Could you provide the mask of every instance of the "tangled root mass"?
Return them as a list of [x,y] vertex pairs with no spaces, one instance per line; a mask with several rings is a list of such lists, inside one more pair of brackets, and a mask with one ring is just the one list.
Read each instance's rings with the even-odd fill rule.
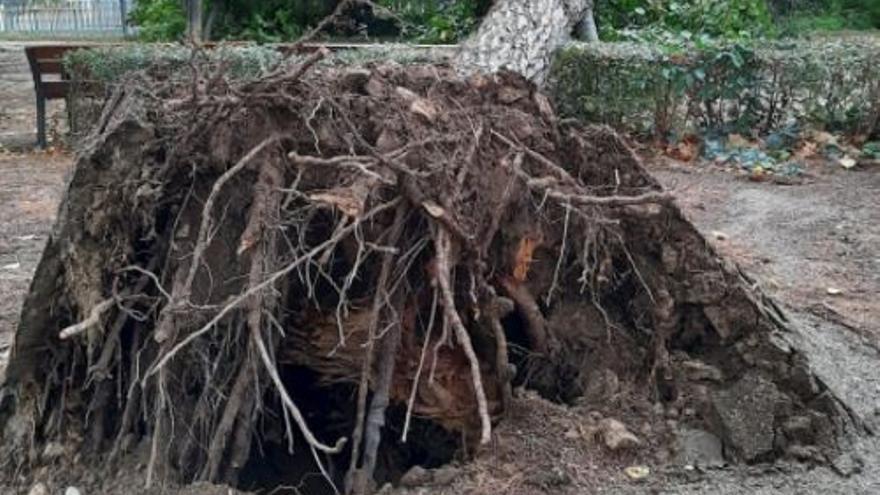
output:
[[[767,451],[742,451],[701,377],[691,380],[683,364],[698,359],[717,371],[708,387],[724,394],[745,379],[771,384],[786,409],[772,408],[771,433],[791,415],[821,409],[812,444],[833,445],[835,423],[824,387],[811,376],[801,356],[770,338],[784,332],[784,316],[717,257],[616,133],[558,119],[549,101],[523,78],[508,72],[460,79],[448,66],[341,68],[313,65],[320,54],[291,69],[240,85],[227,81],[220,66],[194,72],[191,84],[171,83],[142,74],[108,101],[94,140],[78,160],[56,226],[25,305],[7,383],[17,399],[5,409],[7,446],[20,466],[39,462],[39,444],[58,439],[75,442],[101,458],[117,459],[139,442],[149,445],[148,483],[167,478],[237,482],[248,463],[263,454],[271,436],[286,448],[305,453],[331,482],[354,492],[368,489],[374,477],[393,477],[381,449],[425,438],[462,438],[472,447],[487,441],[510,401],[512,384],[527,383],[551,399],[569,401],[580,395],[591,378],[609,369],[658,401],[689,400],[700,412],[698,420],[724,438],[732,454],[751,461],[778,456],[795,440],[773,441]],[[34,428],[15,429],[24,417]]]

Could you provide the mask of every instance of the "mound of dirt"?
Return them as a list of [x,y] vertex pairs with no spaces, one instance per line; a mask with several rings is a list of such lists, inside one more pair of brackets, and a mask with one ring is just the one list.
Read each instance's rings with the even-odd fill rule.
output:
[[[3,445],[16,468],[31,468],[47,461],[47,445],[79,452],[87,466],[143,453],[147,484],[206,480],[257,490],[294,485],[309,493],[366,492],[387,481],[398,482],[414,465],[432,469],[480,449],[512,406],[512,388],[523,385],[554,401],[622,408],[635,403],[688,412],[683,424],[718,437],[729,460],[751,462],[789,456],[823,462],[836,455],[845,432],[858,430],[845,409],[812,374],[804,357],[786,341],[785,316],[736,268],[721,261],[614,131],[559,120],[548,100],[522,77],[509,73],[460,78],[449,66],[433,65],[334,68],[316,65],[321,53],[298,65],[243,84],[227,80],[222,65],[195,69],[182,83],[138,74],[108,101],[89,147],[78,160],[55,227],[26,300],[4,388]],[[604,439],[607,448],[636,441]]]

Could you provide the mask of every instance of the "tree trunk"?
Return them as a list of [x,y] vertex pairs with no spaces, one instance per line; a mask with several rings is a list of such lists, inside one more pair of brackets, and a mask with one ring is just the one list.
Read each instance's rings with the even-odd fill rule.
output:
[[203,4],[202,0],[186,0],[187,28],[187,38],[192,41],[202,41],[203,11]]
[[600,41],[599,40],[598,32],[595,20],[594,12],[594,8],[590,7],[587,11],[583,20],[578,25],[577,32],[578,30],[578,37],[582,40],[592,43]]
[[575,28],[585,17],[592,7],[592,0],[503,0],[496,3],[487,15],[476,33],[465,42],[457,57],[457,62],[464,70],[477,70],[493,72],[503,68],[517,72],[538,83],[542,82],[549,70],[554,51],[570,39]]

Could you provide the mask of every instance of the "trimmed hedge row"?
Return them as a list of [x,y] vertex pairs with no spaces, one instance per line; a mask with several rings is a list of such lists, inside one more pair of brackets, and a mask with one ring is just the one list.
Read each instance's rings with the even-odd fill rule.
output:
[[[631,132],[653,135],[665,139],[700,131],[762,133],[777,129],[808,126],[852,134],[876,134],[880,127],[880,37],[854,37],[834,40],[779,42],[765,46],[725,45],[705,46],[678,52],[636,43],[572,43],[558,52],[548,85],[563,115],[606,124]],[[88,81],[111,87],[132,71],[147,70],[173,77],[189,77],[193,52],[182,45],[132,44],[70,52],[65,58],[65,66],[75,85],[70,105],[74,133],[84,130],[96,109],[75,90],[80,82]],[[200,67],[211,67],[222,63],[228,74],[237,79],[251,79],[275,67],[283,58],[273,46],[231,45],[200,53]],[[400,44],[339,53],[330,63],[354,64],[385,60],[407,63],[441,61],[449,51],[413,49]]]
[[567,116],[606,123],[628,131],[666,138],[697,131],[729,131],[757,133],[794,126],[807,126],[853,134],[876,134],[880,117],[880,37],[864,37],[768,43],[760,46],[720,45],[691,48],[685,53],[634,43],[571,44],[559,52],[551,72],[550,86],[562,113]]
[[[157,78],[178,78],[187,83],[192,77],[192,67],[197,66],[206,76],[214,70],[223,70],[228,78],[239,81],[247,81],[275,69],[281,64],[297,64],[302,58],[295,56],[285,59],[277,45],[235,44],[220,45],[216,48],[195,53],[188,47],[176,44],[138,44],[132,43],[77,50],[66,54],[64,60],[65,71],[70,75],[72,89],[67,102],[70,118],[71,137],[76,141],[84,136],[98,119],[104,99],[116,85],[124,81],[127,75],[139,71],[146,71]],[[449,55],[448,49],[441,47],[428,49],[411,47],[401,44],[384,44],[356,50],[340,51],[333,57],[322,63],[352,65],[384,60],[391,60],[401,63],[436,62]]]

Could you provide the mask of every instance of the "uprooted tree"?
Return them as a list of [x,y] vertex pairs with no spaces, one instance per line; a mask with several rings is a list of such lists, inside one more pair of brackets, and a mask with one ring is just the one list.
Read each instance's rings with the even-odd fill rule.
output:
[[[317,65],[324,52],[250,82],[228,81],[222,64],[196,64],[184,83],[137,73],[113,95],[75,167],[56,223],[24,306],[7,377],[2,411],[3,443],[9,462],[22,469],[40,464],[46,444],[74,445],[86,462],[117,461],[137,449],[147,451],[146,482],[208,480],[239,484],[274,442],[290,453],[290,470],[319,470],[329,482],[352,492],[368,492],[374,480],[394,480],[407,463],[429,460],[441,442],[460,438],[470,448],[487,442],[512,399],[512,388],[524,382],[551,399],[573,400],[591,378],[607,369],[656,401],[684,400],[700,412],[694,421],[722,436],[731,457],[747,461],[767,460],[793,452],[821,461],[835,455],[844,432],[855,424],[786,339],[786,317],[735,268],[719,258],[615,132],[558,119],[551,103],[526,79],[511,72],[463,77],[443,65],[340,68]],[[754,422],[762,438],[745,438],[742,421]],[[798,419],[800,434],[785,426]]]

